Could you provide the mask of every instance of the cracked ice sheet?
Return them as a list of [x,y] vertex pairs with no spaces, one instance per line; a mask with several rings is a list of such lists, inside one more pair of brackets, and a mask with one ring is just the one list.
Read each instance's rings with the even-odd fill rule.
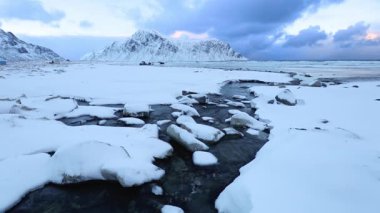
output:
[[0,129],[5,133],[2,133],[2,138],[0,142],[0,160],[17,155],[56,151],[60,146],[79,143],[85,141],[99,141],[115,145],[122,146],[129,151],[137,158],[153,160],[153,157],[162,158],[172,149],[169,144],[158,139],[158,127],[155,125],[146,125],[142,128],[122,127],[107,127],[92,125],[73,127],[65,125],[58,121],[52,120],[28,119],[24,119],[20,116],[16,115],[2,114],[0,117]]
[[[379,82],[361,82],[356,84],[360,88],[352,88],[353,83],[322,88],[300,87],[290,87],[296,98],[304,100],[304,104],[293,106],[267,104],[268,100],[273,99],[282,89],[266,86],[253,88],[261,95],[258,99],[254,99],[259,108],[257,112],[261,118],[270,120],[273,127],[271,131],[270,139],[256,155],[256,159],[240,169],[240,176],[233,181],[219,196],[216,202],[218,210],[224,212],[256,212],[260,213],[279,212],[289,213],[294,212],[323,212],[332,213],[361,212],[376,213],[380,209],[380,205],[377,199],[380,195],[380,133],[378,129],[380,122],[379,103],[373,100],[380,94]],[[328,124],[321,123],[322,119],[328,119]],[[293,129],[305,127],[306,131]],[[313,129],[320,126],[321,130]]]
[[[88,126],[73,127],[67,126],[60,122],[53,120],[25,118],[19,115],[0,114],[0,128],[2,132],[2,137],[0,141],[0,192],[0,213],[16,203],[28,192],[42,186],[50,181],[59,182],[59,176],[72,171],[79,171],[76,166],[79,161],[84,165],[79,168],[84,179],[117,179],[123,186],[129,186],[160,178],[165,173],[153,165],[154,158],[163,158],[172,152],[172,147],[167,143],[158,139],[158,127],[154,125],[146,125],[141,128]],[[101,147],[91,155],[82,155],[83,150],[78,149],[85,141],[100,141],[109,146],[115,147],[108,153]],[[127,152],[129,165],[122,164],[121,158],[116,161],[109,156],[115,156],[113,152],[121,148]],[[53,162],[49,155],[41,152],[56,152],[60,153],[59,159],[68,159]],[[100,156],[105,156],[95,165],[92,159]],[[62,173],[56,172],[58,168]],[[88,146],[83,148],[88,151]],[[105,176],[95,175],[100,173]]]
[[[53,95],[58,95],[66,97],[72,97],[77,96],[86,98],[96,103],[100,103],[104,104],[109,103],[129,103],[152,104],[177,103],[176,97],[181,95],[182,90],[196,91],[200,93],[219,92],[220,86],[224,81],[238,79],[253,79],[265,81],[286,82],[292,80],[285,74],[256,72],[234,71],[227,71],[212,69],[141,66],[117,65],[97,64],[84,63],[80,64],[58,65],[51,66],[47,65],[41,65],[41,68],[47,71],[42,75],[28,76],[30,69],[26,63],[25,68],[21,69],[18,63],[18,72],[12,72],[12,64],[3,72],[7,73],[7,79],[0,79],[0,98],[16,98],[24,94],[28,97],[43,97]],[[66,72],[58,74],[53,69],[64,69]]]

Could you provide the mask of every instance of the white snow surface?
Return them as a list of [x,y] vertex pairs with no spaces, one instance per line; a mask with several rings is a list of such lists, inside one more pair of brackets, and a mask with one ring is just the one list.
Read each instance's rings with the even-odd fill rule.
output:
[[[154,67],[131,66],[122,64],[73,63],[51,64],[33,62],[23,63],[19,62],[0,67],[1,74],[0,83],[0,127],[1,131],[0,150],[0,165],[1,171],[6,171],[0,178],[0,191],[10,195],[5,198],[0,196],[0,212],[10,207],[23,197],[26,193],[53,180],[58,183],[63,174],[70,174],[67,180],[81,180],[79,176],[84,179],[114,179],[127,186],[158,178],[163,173],[152,164],[153,158],[163,158],[172,152],[172,147],[167,143],[158,139],[158,127],[154,125],[146,125],[141,128],[121,127],[114,127],[91,125],[72,127],[55,120],[63,115],[73,115],[90,114],[102,117],[110,117],[114,108],[96,107],[99,111],[93,110],[95,106],[78,106],[75,100],[89,100],[91,105],[102,104],[123,104],[148,105],[152,104],[177,103],[176,97],[181,95],[182,90],[195,91],[200,93],[219,92],[219,88],[226,80],[235,79],[249,79],[270,80],[282,82],[287,82],[291,79],[283,74],[260,73],[237,71],[226,72],[221,70],[194,68]],[[81,155],[75,150],[83,150],[87,147],[94,150],[103,160],[98,162],[92,162],[94,155]],[[132,168],[127,163],[124,168],[119,162],[133,161],[135,165],[145,165],[140,167]],[[121,149],[127,150],[132,159],[121,158]],[[55,158],[60,158],[59,162],[46,154],[48,152],[57,152]],[[126,170],[132,170],[136,173],[126,172],[131,174],[140,174],[132,177],[125,176]],[[112,160],[112,153],[119,153],[117,159]],[[198,141],[190,132],[184,131],[194,139]],[[202,149],[209,148],[202,143]],[[104,148],[108,143],[112,148]],[[95,142],[103,144],[88,145]],[[19,178],[28,176],[28,180]],[[86,165],[82,169],[78,165]],[[6,114],[10,112],[17,114]]]
[[58,98],[52,97],[34,97],[30,98],[26,97],[22,97],[18,99],[18,103],[12,106],[10,112],[16,114],[21,114],[21,115],[33,118],[46,118],[50,119],[57,118],[61,118],[63,114],[69,113],[78,108],[76,101],[72,99],[64,99],[57,97]]
[[[52,96],[73,97],[81,97],[87,100],[91,100],[92,104],[154,104],[177,103],[176,97],[180,96],[183,90],[195,91],[201,93],[218,93],[222,83],[228,80],[247,79],[256,79],[265,81],[286,82],[292,80],[284,74],[237,71],[226,71],[214,69],[166,67],[140,66],[134,66],[119,64],[75,63],[58,65],[17,63],[19,64],[10,64],[5,67],[0,67],[2,73],[6,78],[0,80],[0,99],[6,98],[13,99],[17,99],[24,94],[28,97],[33,98],[44,98]],[[58,73],[54,70],[61,69],[66,72]],[[31,73],[31,69],[37,71]]]
[[48,163],[50,156],[44,153],[32,155],[22,155],[5,159],[0,161],[0,169],[1,173],[0,178],[0,212],[3,212],[11,207],[17,203],[26,193],[30,191],[38,188],[49,182],[49,176]]
[[208,166],[217,164],[218,162],[217,158],[211,153],[203,151],[196,151],[195,153],[194,151],[192,158],[194,165],[201,166]]
[[96,118],[105,119],[114,118],[116,117],[115,112],[119,110],[118,109],[109,107],[95,106],[78,106],[77,108],[72,111],[68,113],[61,113],[61,116],[58,116],[56,117],[73,118],[87,115],[89,116],[98,117]]
[[[290,87],[296,97],[305,101],[305,105],[297,105],[292,107],[266,103],[282,90],[278,88],[266,86],[254,87],[260,96],[255,101],[260,109],[256,112],[262,117],[270,120],[273,127],[271,131],[270,139],[256,155],[256,159],[240,169],[240,175],[221,193],[216,201],[216,208],[221,212],[252,212],[264,213],[279,212],[290,213],[299,212],[318,213],[322,212],[329,213],[363,212],[370,213],[375,213],[379,211],[380,207],[378,200],[380,196],[380,146],[379,141],[380,133],[377,129],[380,125],[379,102],[375,100],[380,93],[379,82],[356,82],[323,88],[303,87]],[[360,88],[351,88],[355,84]],[[325,119],[329,123],[322,123]]]

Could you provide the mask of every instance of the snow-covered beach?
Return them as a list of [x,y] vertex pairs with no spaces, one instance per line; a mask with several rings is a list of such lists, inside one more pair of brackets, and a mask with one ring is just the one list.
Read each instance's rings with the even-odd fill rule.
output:
[[[50,183],[67,184],[91,180],[105,180],[118,181],[121,187],[130,187],[170,178],[167,169],[157,166],[155,159],[178,160],[192,164],[191,152],[183,150],[167,136],[166,129],[170,124],[179,126],[186,134],[181,136],[183,143],[193,141],[205,142],[217,160],[213,159],[212,167],[217,167],[225,161],[234,161],[234,155],[217,151],[219,146],[228,146],[228,131],[223,130],[224,138],[214,137],[217,143],[209,143],[205,138],[220,133],[210,127],[202,129],[202,125],[209,125],[220,129],[234,127],[245,135],[239,145],[244,153],[244,140],[254,142],[256,131],[270,130],[269,141],[263,140],[257,150],[263,145],[255,158],[255,153],[248,153],[253,160],[240,169],[240,174],[220,193],[213,196],[218,199],[209,201],[221,212],[377,212],[380,208],[376,198],[380,196],[380,153],[379,134],[380,80],[362,81],[357,74],[353,76],[358,80],[338,84],[334,81],[316,82],[326,76],[315,75],[304,65],[301,73],[289,66],[279,70],[276,65],[256,67],[255,71],[238,71],[240,65],[224,70],[204,65],[180,67],[133,66],[120,63],[98,63],[82,62],[57,64],[17,63],[0,67],[0,125],[3,136],[0,142],[0,191],[5,192],[0,195],[0,211],[4,211],[15,205],[29,192]],[[149,111],[149,105],[182,104],[167,108],[160,121],[171,120],[162,125],[157,125],[158,121],[143,118],[146,124],[138,120],[127,119],[138,126],[130,126],[124,120],[120,126],[107,125],[133,108],[134,112]],[[68,126],[59,119],[86,116],[97,119],[89,125]],[[164,204],[177,205],[186,210],[197,204],[196,197],[177,203],[173,202]],[[221,98],[212,99],[200,105],[203,95],[221,93]],[[371,67],[371,77],[380,76],[378,61]],[[219,118],[209,112],[223,109],[225,116]],[[171,187],[163,185],[163,194],[176,190]],[[236,82],[230,86],[239,90],[226,89],[226,82]],[[207,174],[208,168],[193,167]],[[180,116],[192,116],[196,121],[186,118],[174,118]],[[239,84],[239,80],[255,83]],[[335,76],[330,73],[325,77],[337,77],[338,71]],[[183,91],[197,92],[193,96]],[[291,93],[282,94],[287,88]],[[197,180],[192,180],[197,188]],[[199,115],[193,112],[198,108]],[[308,68],[315,71],[316,66]],[[294,106],[286,105],[289,101]]]

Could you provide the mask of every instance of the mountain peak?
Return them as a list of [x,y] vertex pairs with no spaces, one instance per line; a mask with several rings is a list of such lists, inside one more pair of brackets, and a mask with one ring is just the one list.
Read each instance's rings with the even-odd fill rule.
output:
[[152,30],[137,30],[131,37],[131,38],[136,40],[146,42],[146,41],[157,40],[163,40],[164,38],[158,31]]
[[229,44],[215,39],[213,40],[197,40],[175,39],[167,38],[156,31],[152,30],[140,30],[136,32],[129,38],[123,42],[115,42],[100,51],[89,53],[82,57],[82,60],[118,61],[134,62],[147,61],[215,61],[238,60],[247,60],[245,58],[231,48]]
[[13,33],[9,32],[5,32],[4,30],[0,29],[0,57],[8,61],[18,61],[41,60],[64,60],[60,56],[51,50],[47,48],[25,42],[16,37]]

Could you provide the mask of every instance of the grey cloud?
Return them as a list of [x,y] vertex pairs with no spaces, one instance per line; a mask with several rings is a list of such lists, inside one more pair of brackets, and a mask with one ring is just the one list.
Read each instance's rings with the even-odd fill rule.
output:
[[277,35],[279,31],[282,31],[283,27],[297,19],[306,11],[315,11],[319,8],[334,3],[339,3],[343,0],[238,0],[234,1],[226,0],[210,0],[206,1],[198,8],[194,10],[185,7],[180,1],[162,0],[161,2],[162,6],[165,10],[162,15],[153,21],[140,23],[144,28],[153,28],[159,30],[165,34],[169,34],[176,30],[185,30],[197,33],[208,32],[213,37],[229,42],[236,49],[246,55],[256,48],[263,49],[270,47],[273,43],[272,35]]
[[334,41],[336,42],[340,42],[351,41],[356,39],[360,39],[357,37],[360,37],[366,35],[369,25],[368,25],[363,22],[359,22],[354,25],[350,26],[347,29],[343,29],[336,32],[334,36]]
[[363,22],[359,22],[354,25],[348,27],[348,28],[337,31],[334,36],[334,41],[339,47],[344,48],[349,48],[361,46],[379,46],[380,44],[380,38],[369,40],[364,37],[367,35],[370,25]]
[[27,20],[36,20],[41,21],[46,23],[62,19],[66,15],[61,11],[47,12],[42,6],[39,1],[31,0],[0,0],[0,17],[7,18],[15,18]]
[[327,39],[327,36],[326,32],[322,31],[321,30],[319,26],[311,26],[308,28],[300,31],[298,35],[287,35],[286,37],[286,41],[283,46],[291,47],[295,47],[312,46],[317,45],[319,41]]

